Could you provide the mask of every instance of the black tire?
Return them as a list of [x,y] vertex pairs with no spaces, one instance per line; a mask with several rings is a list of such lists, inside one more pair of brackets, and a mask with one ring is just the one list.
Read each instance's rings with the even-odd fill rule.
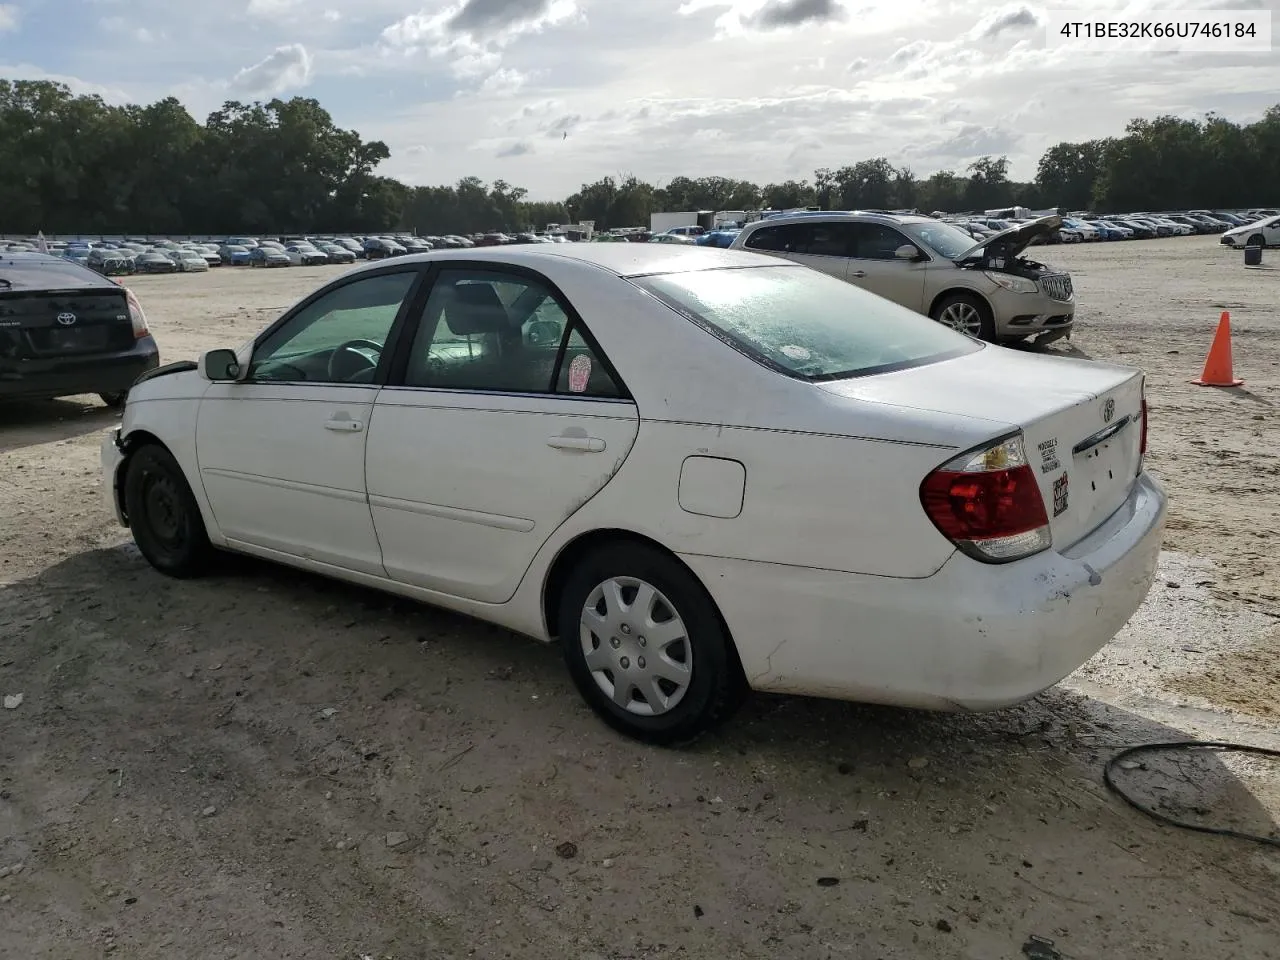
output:
[[[743,701],[747,686],[735,649],[709,594],[689,571],[663,552],[643,544],[621,543],[600,547],[583,557],[568,576],[561,594],[558,630],[569,672],[583,699],[612,728],[635,739],[665,746],[689,742],[727,719]],[[669,603],[672,612],[684,621],[684,639],[679,641],[690,668],[683,695],[670,709],[655,715],[640,715],[616,704],[595,679],[581,639],[581,617],[591,592],[611,578],[634,578],[654,587]],[[603,648],[613,638],[591,634],[592,642]],[[628,637],[628,644],[645,643],[643,636]]]
[[950,308],[963,305],[976,310],[978,318],[978,330],[973,334],[986,341],[993,342],[995,338],[994,320],[989,305],[981,298],[973,294],[961,293],[953,293],[945,296],[935,304],[930,315],[935,321],[943,323],[942,317]]
[[147,444],[130,456],[124,483],[125,505],[130,527],[139,550],[152,566],[166,575],[183,579],[198,576],[208,568],[213,552],[198,506],[180,466],[170,453],[159,445]]
[[1252,246],[1265,247],[1265,237],[1261,234],[1255,234],[1249,238],[1246,246]]
[[121,391],[117,392],[106,392],[98,394],[103,403],[107,406],[113,409],[121,409],[125,406],[127,399],[128,391]]

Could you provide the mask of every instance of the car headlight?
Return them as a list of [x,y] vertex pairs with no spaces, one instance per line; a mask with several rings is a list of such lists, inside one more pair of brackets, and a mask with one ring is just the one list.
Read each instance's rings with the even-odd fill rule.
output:
[[1029,294],[1037,292],[1038,288],[1037,284],[1033,281],[1025,278],[1003,273],[984,272],[985,276],[994,283],[1010,292],[1022,294]]

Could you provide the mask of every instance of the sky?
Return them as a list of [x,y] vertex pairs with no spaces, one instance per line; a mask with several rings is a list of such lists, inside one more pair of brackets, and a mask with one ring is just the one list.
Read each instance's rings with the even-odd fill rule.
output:
[[939,169],[961,170],[979,155],[1008,155],[1015,179],[1030,179],[1046,146],[1121,133],[1128,119],[1170,113],[1193,118],[1212,111],[1246,123],[1280,100],[1280,47],[1268,53],[1102,52],[1046,44],[1046,10],[1167,12],[1176,9],[1269,9],[1280,32],[1280,0],[1153,0],[1129,4],[1108,0],[982,2],[975,0],[219,0],[215,4],[164,0],[0,0],[0,78],[58,79],[79,93],[97,93],[112,102],[147,102],[176,95],[200,121],[225,101],[304,95],[318,99],[340,126],[386,142],[393,155],[378,171],[414,184],[451,183],[467,175],[524,186],[532,199],[558,199],[603,176],[634,175],[660,185],[674,176],[729,176],[766,184],[882,155],[924,177]]

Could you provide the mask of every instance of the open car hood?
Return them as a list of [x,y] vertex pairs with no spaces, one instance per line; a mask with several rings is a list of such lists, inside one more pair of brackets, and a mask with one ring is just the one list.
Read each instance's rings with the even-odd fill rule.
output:
[[1030,222],[1016,225],[979,241],[955,259],[962,262],[979,256],[985,247],[1007,258],[1017,257],[1039,236],[1049,234],[1063,227],[1062,216],[1051,215],[1036,219]]

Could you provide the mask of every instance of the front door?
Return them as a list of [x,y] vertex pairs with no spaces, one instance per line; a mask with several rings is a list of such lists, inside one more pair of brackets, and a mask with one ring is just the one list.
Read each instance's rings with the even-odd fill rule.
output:
[[638,411],[581,322],[561,296],[536,274],[509,268],[459,266],[440,270],[410,344],[403,371],[376,398],[368,442],[366,474],[371,509],[388,576],[406,583],[483,602],[499,603],[511,598],[533,558],[554,530],[610,481],[627,456],[638,432]]
[[870,222],[853,223],[852,250],[845,279],[872,293],[920,313],[927,313],[927,306],[924,302],[928,261],[916,262],[897,258],[896,250],[905,245],[916,246],[901,232],[886,224]]
[[219,528],[232,541],[369,574],[385,575],[365,489],[364,467],[365,445],[383,363],[382,353],[397,315],[404,307],[420,271],[412,267],[364,276],[326,290],[269,329],[255,346],[247,380],[213,384],[200,402],[196,438],[200,477]]

